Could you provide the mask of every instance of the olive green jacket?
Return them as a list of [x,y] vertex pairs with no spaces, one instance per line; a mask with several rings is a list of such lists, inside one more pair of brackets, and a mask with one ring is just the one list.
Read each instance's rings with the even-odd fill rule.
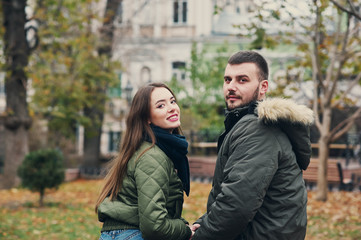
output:
[[207,206],[207,213],[197,221],[201,225],[191,240],[214,240],[225,239],[229,240],[254,239],[296,240],[305,238],[307,221],[307,193],[302,175],[302,169],[306,169],[310,160],[311,150],[309,134],[309,127],[313,120],[313,112],[305,106],[296,104],[292,101],[281,99],[272,99],[259,102],[257,106],[249,106],[229,112],[226,117],[226,133],[219,149],[212,189],[209,196]]
[[111,201],[107,198],[101,203],[98,209],[98,217],[99,221],[104,222],[102,231],[118,230],[123,229],[140,229],[144,239],[149,240],[155,239],[160,240],[178,240],[189,239],[191,235],[191,231],[187,225],[185,220],[181,218],[183,199],[183,188],[182,183],[175,170],[173,163],[162,150],[155,146],[148,150],[138,159],[138,157],[143,151],[152,145],[145,141],[129,161],[127,167],[127,176],[123,181],[122,187],[115,200]]

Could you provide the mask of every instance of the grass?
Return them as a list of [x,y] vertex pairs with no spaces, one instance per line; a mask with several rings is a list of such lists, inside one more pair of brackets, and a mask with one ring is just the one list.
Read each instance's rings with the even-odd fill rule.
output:
[[[99,238],[99,233],[101,226],[94,211],[94,203],[101,186],[101,181],[97,180],[78,180],[76,181],[62,184],[58,190],[47,190],[45,197],[45,207],[39,207],[38,203],[39,195],[23,189],[0,190],[0,239],[13,240],[17,239],[58,240],[68,239],[70,240],[85,239],[94,240]],[[308,226],[306,239],[314,240],[333,239],[352,240],[361,239],[361,193],[339,192],[335,192],[329,193],[329,200],[326,202],[321,202],[315,201],[315,192],[309,192],[308,217]],[[205,212],[206,202],[211,185],[207,184],[192,182],[190,197],[185,197],[183,216],[191,223]]]

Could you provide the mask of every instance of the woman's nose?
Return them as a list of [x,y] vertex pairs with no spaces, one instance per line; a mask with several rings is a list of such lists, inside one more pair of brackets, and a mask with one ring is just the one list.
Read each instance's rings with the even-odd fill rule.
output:
[[170,107],[168,110],[168,112],[172,112],[176,109],[174,107]]
[[175,106],[171,104],[170,106],[169,104],[168,111],[168,112],[172,112],[175,111]]

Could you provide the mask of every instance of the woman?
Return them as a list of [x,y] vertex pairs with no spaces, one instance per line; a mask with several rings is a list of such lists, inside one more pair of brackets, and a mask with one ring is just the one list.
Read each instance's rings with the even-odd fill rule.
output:
[[180,111],[173,93],[165,84],[157,83],[152,83],[138,90],[134,97],[126,123],[127,127],[120,149],[119,156],[115,158],[112,166],[105,180],[105,184],[96,203],[96,209],[99,221],[103,222],[100,239],[142,239],[187,240],[191,238],[192,232],[186,222],[181,216],[183,200],[183,189],[188,196],[190,188],[189,169],[188,160],[186,156],[188,144],[183,136],[179,135],[180,131]]

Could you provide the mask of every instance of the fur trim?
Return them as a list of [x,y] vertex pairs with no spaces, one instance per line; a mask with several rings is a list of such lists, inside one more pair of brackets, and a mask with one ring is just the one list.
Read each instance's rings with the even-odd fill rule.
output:
[[258,103],[257,111],[259,119],[263,120],[265,122],[276,122],[280,120],[284,120],[289,121],[293,123],[299,123],[303,124],[308,125],[312,124],[314,120],[314,115],[312,110],[304,105],[300,105],[296,103],[290,99],[274,98],[272,99],[266,99]]

